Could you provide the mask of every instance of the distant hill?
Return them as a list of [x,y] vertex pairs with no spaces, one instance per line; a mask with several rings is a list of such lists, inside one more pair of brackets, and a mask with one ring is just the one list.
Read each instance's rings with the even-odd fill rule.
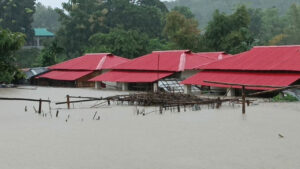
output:
[[224,12],[228,14],[233,12],[234,9],[239,5],[243,4],[247,6],[247,7],[256,8],[260,8],[262,9],[275,7],[279,9],[280,14],[285,14],[289,8],[293,3],[300,3],[300,1],[298,0],[174,0],[176,1],[169,2],[165,2],[165,3],[169,10],[176,6],[186,6],[190,8],[191,10],[195,15],[198,21],[199,21],[200,27],[205,27],[210,20],[211,20],[213,12],[217,9],[222,12]]

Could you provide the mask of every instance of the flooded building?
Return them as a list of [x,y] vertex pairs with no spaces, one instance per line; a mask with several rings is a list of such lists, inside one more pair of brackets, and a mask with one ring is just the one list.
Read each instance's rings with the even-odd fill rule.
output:
[[102,82],[117,82],[120,89],[125,90],[157,91],[160,88],[169,91],[174,91],[176,90],[182,92],[185,90],[183,85],[180,84],[181,81],[197,73],[199,71],[194,69],[195,67],[202,66],[230,56],[223,52],[194,53],[188,50],[175,50],[171,51],[155,51],[151,53],[132,60],[123,64],[114,67],[112,71],[101,75],[94,78],[89,81]]
[[[187,79],[182,82],[185,86],[197,85],[210,87],[212,89],[222,89],[224,93],[230,96],[233,96],[240,93],[241,86],[235,85],[230,85],[207,83],[208,82],[216,82],[236,84],[253,85],[280,87],[287,87],[287,86],[299,83],[300,75],[300,45],[294,45],[292,46],[257,46],[250,50],[216,62],[203,66],[196,67],[199,70],[204,70]],[[264,90],[270,90],[273,88],[263,87],[247,87],[245,88],[251,91]]]
[[[87,81],[94,77],[103,73],[108,72],[114,67],[118,65],[129,61],[128,59],[124,58],[108,53],[95,53],[93,54],[89,54],[63,62],[49,67],[49,72],[37,77],[38,81],[38,85],[49,86],[75,87],[94,87],[96,82]],[[98,85],[103,85],[102,83]]]

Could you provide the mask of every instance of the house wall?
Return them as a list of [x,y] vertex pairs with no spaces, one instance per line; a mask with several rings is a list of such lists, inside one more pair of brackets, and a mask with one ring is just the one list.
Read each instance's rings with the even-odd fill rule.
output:
[[48,79],[40,78],[39,80],[38,78],[37,85],[42,86],[49,86],[64,87],[75,87],[76,85],[75,86],[75,81],[61,81]]

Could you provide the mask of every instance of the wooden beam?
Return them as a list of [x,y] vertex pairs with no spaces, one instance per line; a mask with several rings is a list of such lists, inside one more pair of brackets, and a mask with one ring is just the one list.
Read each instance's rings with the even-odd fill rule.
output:
[[235,86],[239,86],[243,87],[241,86],[249,87],[264,88],[283,88],[286,86],[276,86],[260,85],[253,85],[245,84],[229,83],[222,82],[210,81],[203,81],[206,83],[217,84],[222,85]]
[[[87,102],[100,100],[100,99],[89,99],[85,100],[81,100],[73,101],[69,101],[70,104],[71,103],[76,103]],[[55,105],[67,104],[68,102],[58,102],[54,104],[57,104]],[[104,99],[101,99],[101,101],[102,100]]]
[[0,97],[0,100],[7,100],[22,101],[28,101],[37,102],[42,101],[43,102],[47,102],[51,103],[51,101],[49,100],[33,99],[23,98],[10,98]]

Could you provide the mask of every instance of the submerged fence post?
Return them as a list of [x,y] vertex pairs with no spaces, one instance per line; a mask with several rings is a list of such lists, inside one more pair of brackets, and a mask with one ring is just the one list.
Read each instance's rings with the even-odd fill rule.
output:
[[41,114],[42,108],[42,99],[40,99],[39,102],[39,108],[38,113]]
[[67,106],[69,110],[70,108],[70,97],[71,96],[67,95]]
[[177,108],[178,112],[180,112],[180,105],[178,103]]
[[245,97],[246,99],[245,92],[245,86],[242,86],[242,113],[245,114],[246,113],[245,106],[246,102]]

